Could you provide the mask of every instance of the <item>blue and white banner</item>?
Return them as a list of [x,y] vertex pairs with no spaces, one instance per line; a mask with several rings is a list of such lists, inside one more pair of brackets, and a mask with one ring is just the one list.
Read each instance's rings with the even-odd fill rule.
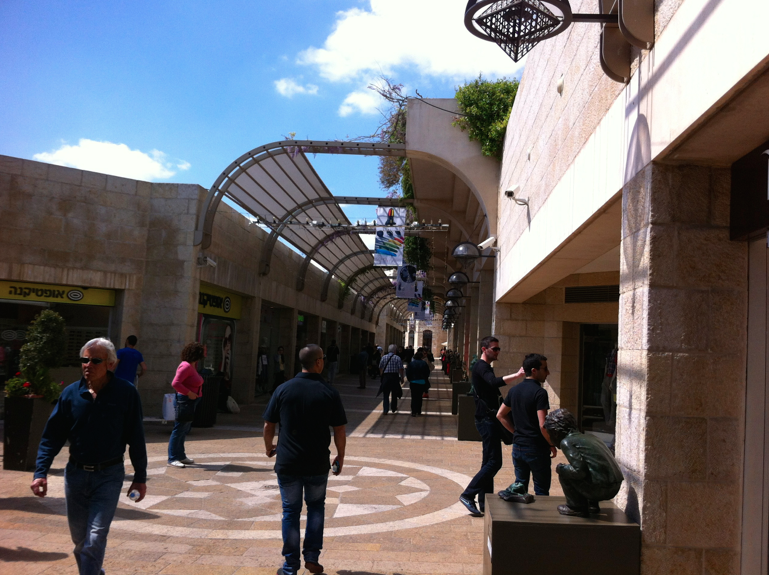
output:
[[415,266],[407,264],[398,268],[396,279],[396,297],[410,299],[414,299],[416,288],[416,270]]

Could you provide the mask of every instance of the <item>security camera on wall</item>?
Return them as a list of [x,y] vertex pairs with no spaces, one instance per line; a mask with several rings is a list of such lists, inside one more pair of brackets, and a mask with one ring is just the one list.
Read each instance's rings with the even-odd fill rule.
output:
[[207,256],[203,254],[199,254],[197,259],[197,263],[198,267],[204,267],[208,266],[216,269],[217,265],[216,261]]
[[519,185],[514,186],[504,191],[506,197],[512,200],[519,205],[524,205],[528,206],[528,200],[522,199],[517,197],[521,189]]
[[493,246],[497,239],[496,236],[490,236],[490,237],[479,244],[478,243],[478,248],[482,251]]

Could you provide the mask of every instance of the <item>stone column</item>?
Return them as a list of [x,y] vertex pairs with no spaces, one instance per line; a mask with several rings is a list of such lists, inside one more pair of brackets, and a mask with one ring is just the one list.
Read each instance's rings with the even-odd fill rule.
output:
[[494,272],[489,270],[484,270],[480,272],[480,284],[478,284],[479,293],[477,302],[478,324],[478,340],[489,335],[493,335],[494,325]]
[[239,403],[252,403],[254,400],[259,342],[260,334],[261,304],[262,300],[258,297],[243,298],[242,318],[237,322],[234,341],[233,358],[234,370],[232,388],[232,396]]
[[642,574],[671,573],[675,564],[692,573],[738,574],[739,562],[746,350],[747,244],[729,241],[730,170],[650,164],[623,188],[623,206],[619,332],[618,401],[616,454],[626,479],[616,502],[642,525],[643,547]]

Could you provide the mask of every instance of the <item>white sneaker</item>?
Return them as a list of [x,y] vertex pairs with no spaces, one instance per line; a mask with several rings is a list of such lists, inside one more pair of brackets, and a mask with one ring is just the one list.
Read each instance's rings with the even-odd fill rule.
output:
[[186,465],[191,465],[195,463],[194,459],[190,458],[185,458],[178,461]]
[[176,460],[168,463],[168,466],[172,466],[180,468],[182,468],[186,467],[184,463],[182,461]]

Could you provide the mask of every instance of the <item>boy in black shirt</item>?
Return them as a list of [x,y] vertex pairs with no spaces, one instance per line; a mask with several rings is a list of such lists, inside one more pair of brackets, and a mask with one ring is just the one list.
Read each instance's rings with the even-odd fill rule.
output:
[[557,451],[544,427],[545,420],[550,406],[547,392],[542,386],[549,374],[546,357],[539,354],[528,354],[524,360],[523,365],[526,377],[520,384],[512,388],[497,413],[497,418],[514,435],[513,446],[513,459],[516,483],[522,483],[528,491],[529,476],[533,476],[535,495],[549,496],[551,480],[551,459],[555,457]]
[[[499,388],[518,380],[523,376],[523,367],[519,372],[501,377],[496,377],[490,364],[497,359],[500,351],[497,339],[488,335],[481,342],[481,357],[474,366],[472,372],[472,383],[476,398],[476,407],[475,424],[482,438],[482,466],[460,497],[460,501],[473,516],[482,516],[485,505],[485,494],[494,492],[493,479],[502,466],[502,453],[500,432],[494,419],[501,396]],[[477,494],[480,511],[476,505],[475,498]]]

